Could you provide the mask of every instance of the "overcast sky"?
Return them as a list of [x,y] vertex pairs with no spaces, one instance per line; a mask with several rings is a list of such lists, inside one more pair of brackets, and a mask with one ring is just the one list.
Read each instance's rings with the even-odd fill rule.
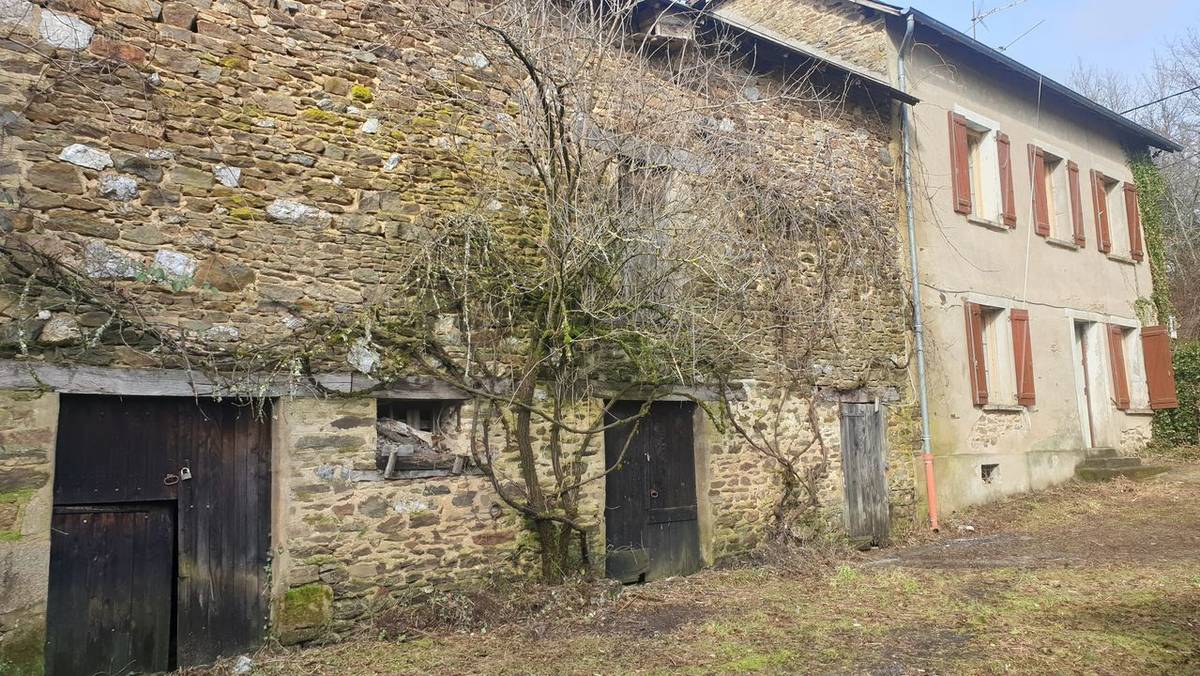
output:
[[[995,15],[978,28],[977,39],[993,47],[1006,46],[1042,20],[1041,25],[1007,49],[1006,54],[1064,83],[1077,60],[1134,74],[1144,71],[1152,61],[1152,52],[1166,40],[1182,33],[1189,27],[1200,29],[1200,0],[1028,0],[1024,3]],[[909,4],[951,26],[970,34],[973,0],[892,0],[892,4]],[[974,0],[983,10],[1007,6],[1015,0]]]

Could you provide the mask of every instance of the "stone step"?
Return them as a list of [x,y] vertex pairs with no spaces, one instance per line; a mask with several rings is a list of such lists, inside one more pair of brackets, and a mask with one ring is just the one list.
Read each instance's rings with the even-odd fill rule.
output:
[[1117,457],[1089,458],[1077,467],[1093,469],[1116,469],[1141,466],[1142,460],[1137,457],[1121,456]]
[[1086,450],[1086,456],[1089,458],[1109,458],[1118,457],[1119,453],[1116,448],[1106,447],[1102,447],[1098,448],[1094,448]]
[[1076,467],[1076,475],[1080,480],[1097,482],[1108,481],[1118,477],[1124,477],[1135,481],[1139,481],[1167,471],[1167,467],[1143,465],[1120,468],[1091,468],[1084,466]]

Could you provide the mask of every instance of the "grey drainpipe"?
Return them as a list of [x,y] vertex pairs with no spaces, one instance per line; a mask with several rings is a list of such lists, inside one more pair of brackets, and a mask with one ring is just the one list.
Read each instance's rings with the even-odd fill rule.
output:
[[[923,317],[914,207],[914,197],[911,163],[911,142],[912,128],[910,106],[901,103],[901,126],[903,165],[903,175],[912,280],[912,300],[914,308],[914,326],[918,380],[918,391],[921,420],[921,439],[931,530],[939,530],[936,490],[934,478],[928,400]],[[910,11],[906,17],[906,31],[898,52],[898,71],[899,89],[908,94],[906,53],[911,49],[915,30],[915,17]]]

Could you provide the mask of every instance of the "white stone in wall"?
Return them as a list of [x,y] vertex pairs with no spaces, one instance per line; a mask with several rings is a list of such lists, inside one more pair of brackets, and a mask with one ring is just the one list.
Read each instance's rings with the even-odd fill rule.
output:
[[226,343],[235,342],[240,340],[240,332],[236,327],[228,325],[215,325],[204,331],[203,336],[205,340],[209,342]]
[[90,277],[100,279],[131,279],[136,277],[140,266],[138,262],[122,252],[111,248],[103,242],[97,241],[91,241],[84,248],[84,271]]
[[216,165],[213,170],[214,176],[219,183],[227,187],[238,187],[240,183],[241,169],[236,167],[231,167],[223,165]]
[[198,263],[189,255],[161,248],[156,254],[154,260],[154,265],[171,276],[184,279],[191,278],[194,274]]
[[166,149],[157,148],[148,150],[144,155],[149,159],[159,161],[165,161],[172,160],[176,157],[174,152]]
[[490,65],[490,61],[481,53],[476,52],[466,55],[458,55],[454,57],[456,61],[464,65],[477,69],[483,69]]
[[392,154],[384,164],[384,170],[389,172],[395,170],[399,165],[402,157],[398,154]]
[[329,212],[297,202],[287,200],[277,199],[267,207],[266,212],[269,220],[287,224],[320,227],[327,227],[332,223],[333,217]]
[[107,198],[120,201],[127,201],[132,199],[138,195],[138,186],[137,182],[133,177],[125,175],[109,175],[103,176],[100,180],[100,193]]
[[370,374],[380,363],[380,355],[369,347],[368,341],[364,338],[359,338],[351,347],[347,356],[347,362],[356,370],[364,374]]
[[33,17],[34,5],[26,0],[0,0],[0,24],[27,24],[31,22]]
[[71,315],[65,313],[61,313],[53,316],[43,327],[38,339],[40,343],[51,345],[65,345],[79,340],[82,336],[79,326]]
[[61,151],[59,158],[75,165],[96,170],[102,170],[113,166],[113,161],[109,153],[103,151],[84,144],[72,144]]
[[78,50],[86,48],[90,43],[94,34],[94,28],[89,24],[74,16],[43,8],[39,25],[39,33],[42,39],[54,47],[72,50]]
[[368,118],[361,127],[361,131],[366,134],[374,134],[378,132],[380,128],[380,122],[378,118]]

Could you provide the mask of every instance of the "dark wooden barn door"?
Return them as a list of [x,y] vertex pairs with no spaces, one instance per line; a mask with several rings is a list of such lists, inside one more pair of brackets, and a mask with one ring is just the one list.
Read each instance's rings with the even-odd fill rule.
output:
[[888,496],[886,472],[886,409],[872,404],[843,404],[841,410],[841,446],[846,508],[846,522],[849,538],[861,544],[885,545],[890,537],[890,505]]
[[115,505],[105,508],[64,508],[53,514],[52,547],[47,614],[49,632],[46,648],[46,670],[48,674],[119,674],[168,671],[170,664],[170,641],[174,563],[174,534],[170,507],[165,505]]
[[[55,533],[51,543],[51,575],[47,643],[48,674],[73,674],[74,645],[95,645],[94,664],[111,664],[118,673],[125,659],[153,659],[154,669],[206,663],[255,648],[261,642],[267,614],[266,591],[269,542],[269,424],[254,415],[252,409],[209,400],[65,395],[61,396],[55,479]],[[144,574],[133,573],[125,550],[151,568]]]
[[[629,424],[607,430],[605,436],[606,466],[616,468],[607,477],[605,522],[607,546],[606,569],[609,576],[624,582],[646,581],[695,572],[701,568],[693,438],[694,403],[689,402],[655,402],[636,426]],[[619,402],[611,408],[611,421],[636,415],[643,402]]]

